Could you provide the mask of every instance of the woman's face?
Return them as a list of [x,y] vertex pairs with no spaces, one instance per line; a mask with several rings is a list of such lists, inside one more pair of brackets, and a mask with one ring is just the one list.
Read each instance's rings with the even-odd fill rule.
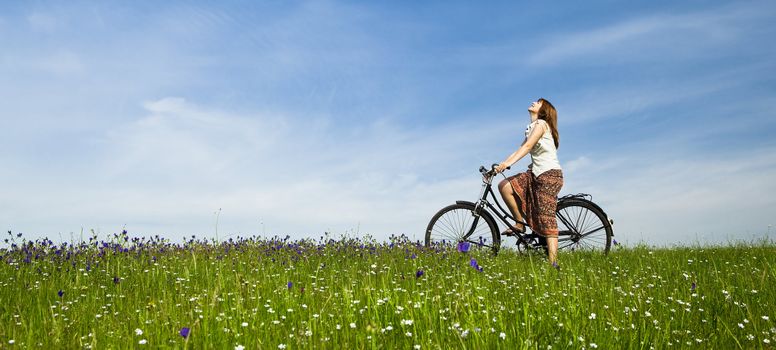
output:
[[529,106],[528,111],[534,113],[538,113],[542,105],[542,102],[540,101],[535,101]]

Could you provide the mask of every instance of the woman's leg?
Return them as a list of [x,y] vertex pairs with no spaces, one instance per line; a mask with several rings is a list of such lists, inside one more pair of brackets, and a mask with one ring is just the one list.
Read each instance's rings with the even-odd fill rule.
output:
[[[498,186],[502,197],[505,203],[515,219],[518,221],[525,221],[520,213],[517,202],[514,196],[514,191],[510,182],[508,179],[505,179],[500,182]],[[515,229],[522,231],[525,229],[523,224],[517,222],[514,226]]]
[[548,251],[548,256],[550,265],[551,264],[556,264],[557,258],[558,241],[558,237],[547,237]]

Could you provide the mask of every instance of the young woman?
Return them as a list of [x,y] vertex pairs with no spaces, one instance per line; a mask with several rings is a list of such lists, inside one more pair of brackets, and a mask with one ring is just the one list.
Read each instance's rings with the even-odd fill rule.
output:
[[[557,129],[557,111],[549,101],[542,98],[532,103],[528,109],[531,121],[525,132],[525,139],[520,147],[496,167],[496,173],[502,172],[508,167],[517,162],[526,155],[530,153],[532,162],[529,166],[527,171],[507,178],[499,183],[499,190],[510,211],[518,221],[524,221],[538,234],[547,238],[549,262],[555,265],[557,256],[558,236],[558,230],[555,216],[557,196],[563,184],[563,177],[557,154],[559,136]],[[510,230],[525,232],[525,226],[518,223]]]

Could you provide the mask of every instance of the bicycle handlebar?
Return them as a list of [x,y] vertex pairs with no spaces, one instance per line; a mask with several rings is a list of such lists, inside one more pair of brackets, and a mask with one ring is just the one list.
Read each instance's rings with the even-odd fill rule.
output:
[[[484,166],[481,166],[479,170],[483,176],[488,177],[496,176],[495,169],[499,164],[500,163],[495,163],[491,165],[491,169],[487,170]],[[511,169],[511,165],[510,167],[506,167],[505,171]]]

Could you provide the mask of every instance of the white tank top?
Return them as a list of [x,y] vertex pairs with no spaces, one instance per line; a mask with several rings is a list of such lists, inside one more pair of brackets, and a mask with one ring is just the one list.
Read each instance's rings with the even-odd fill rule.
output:
[[544,120],[538,119],[528,125],[525,132],[527,138],[531,131],[537,124],[542,123],[545,131],[538,141],[531,150],[530,153],[532,161],[530,168],[535,176],[538,176],[547,171],[553,169],[561,169],[557,156],[557,152],[551,130],[548,124]]

